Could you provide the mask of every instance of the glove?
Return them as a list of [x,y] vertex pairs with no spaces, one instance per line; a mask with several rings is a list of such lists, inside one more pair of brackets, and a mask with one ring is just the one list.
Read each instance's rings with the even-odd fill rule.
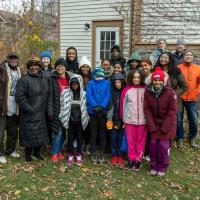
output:
[[113,128],[113,124],[112,120],[108,120],[106,123],[106,126],[108,130],[111,130]]
[[100,106],[96,106],[93,110],[99,118],[100,117],[103,115],[103,108]]

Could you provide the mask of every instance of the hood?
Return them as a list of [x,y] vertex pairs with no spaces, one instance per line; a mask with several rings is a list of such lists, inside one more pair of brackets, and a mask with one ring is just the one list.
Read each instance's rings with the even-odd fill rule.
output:
[[114,44],[111,49],[110,51],[111,51],[112,53],[113,49],[117,49],[120,53],[121,51],[119,45],[115,44]]
[[141,61],[141,57],[137,52],[133,52],[128,59],[129,60],[127,61],[129,65],[130,61],[134,60]]
[[79,68],[81,68],[81,66],[86,65],[87,65],[91,68],[89,69],[93,69],[91,67],[91,63],[87,57],[88,56],[82,56],[82,57],[79,63]]
[[83,89],[83,84],[82,77],[80,75],[76,74],[72,74],[70,77],[69,85],[71,85],[71,83],[75,80],[79,83],[80,89],[80,94],[82,94],[84,90]]

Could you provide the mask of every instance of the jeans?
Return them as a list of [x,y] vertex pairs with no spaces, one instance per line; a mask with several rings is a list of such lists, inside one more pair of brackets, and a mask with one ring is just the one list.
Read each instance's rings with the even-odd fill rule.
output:
[[[189,124],[189,138],[190,140],[196,138],[198,125],[198,119],[197,106],[197,102],[184,102],[183,100],[183,108],[185,108],[187,113],[187,117]],[[180,139],[184,139],[183,119],[184,115],[184,109],[182,109],[183,111],[178,113],[178,119],[177,134],[177,138]]]
[[61,126],[59,132],[55,133],[54,134],[53,138],[52,139],[51,154],[52,155],[58,154],[58,153],[62,151],[64,143],[64,140],[63,129]]
[[112,156],[119,156],[121,155],[120,148],[122,141],[123,131],[122,131],[123,129],[122,128],[118,129],[113,128],[111,135],[111,146]]

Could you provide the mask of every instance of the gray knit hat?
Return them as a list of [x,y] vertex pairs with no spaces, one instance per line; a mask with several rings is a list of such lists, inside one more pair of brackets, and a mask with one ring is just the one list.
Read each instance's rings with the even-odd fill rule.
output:
[[177,45],[186,45],[186,43],[184,39],[185,38],[178,38],[176,44]]

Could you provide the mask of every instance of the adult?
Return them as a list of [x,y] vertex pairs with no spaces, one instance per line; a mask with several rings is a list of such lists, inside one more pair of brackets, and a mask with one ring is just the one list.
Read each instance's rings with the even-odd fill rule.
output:
[[153,52],[150,57],[150,59],[152,63],[152,68],[154,68],[159,58],[162,53],[162,52],[166,50],[166,44],[167,44],[165,39],[160,38],[160,39],[157,40],[157,46],[155,50]]
[[77,74],[79,70],[79,64],[78,60],[77,49],[74,47],[69,47],[66,51],[66,62],[68,70],[69,71],[73,73]]
[[[0,163],[6,163],[7,161],[5,155],[9,155],[9,154],[13,157],[20,157],[20,156],[15,150],[16,144],[18,137],[18,106],[15,100],[16,85],[21,76],[21,73],[19,65],[19,58],[17,54],[15,53],[9,53],[7,56],[7,60],[0,65]],[[7,137],[6,145],[6,149],[4,149],[4,147],[3,143],[5,131],[6,131]]]
[[184,39],[183,38],[179,38],[178,40],[177,38],[176,46],[176,50],[174,54],[175,60],[175,64],[178,65],[183,63],[183,58],[186,47],[186,43]]
[[43,145],[47,144],[48,140],[47,130],[47,126],[45,114],[46,114],[47,105],[49,94],[49,87],[48,78],[43,75],[41,71],[42,67],[40,60],[36,58],[31,58],[26,64],[28,71],[26,75],[19,79],[16,88],[16,95],[15,93],[16,101],[19,105],[20,113],[20,119],[19,128],[20,134],[19,141],[21,146],[25,147],[25,154],[27,163],[32,161],[32,155],[39,160],[43,160],[43,158],[40,154],[40,150]]
[[[187,85],[188,88],[181,97],[183,106],[186,110],[189,123],[189,140],[191,147],[198,147],[196,143],[195,144],[195,139],[197,135],[198,123],[198,116],[197,109],[198,99],[200,92],[200,66],[197,65],[193,63],[193,53],[189,50],[187,50],[184,55],[183,62],[183,63],[178,66],[182,73],[185,78]],[[178,115],[178,126],[177,137],[180,142],[182,142],[184,138],[183,119],[183,109]]]
[[42,64],[42,72],[44,76],[50,77],[52,73],[53,68],[52,68],[51,64],[51,60],[52,56],[51,52],[47,51],[43,51],[42,53],[41,51],[40,57]]

